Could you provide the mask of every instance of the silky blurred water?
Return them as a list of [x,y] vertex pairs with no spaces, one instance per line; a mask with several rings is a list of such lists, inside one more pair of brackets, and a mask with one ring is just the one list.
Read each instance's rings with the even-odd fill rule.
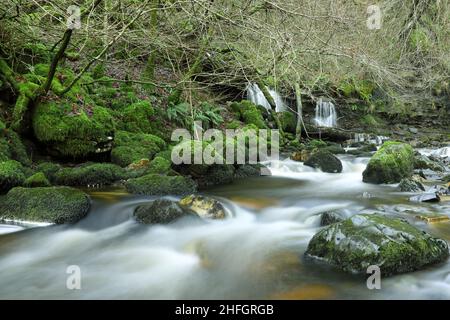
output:
[[[397,192],[396,185],[373,185],[362,183],[362,173],[369,158],[341,157],[344,169],[340,174],[324,173],[290,160],[268,163],[273,176],[241,180],[229,185],[208,189],[207,194],[220,200],[232,213],[233,217],[222,221],[197,221],[182,219],[171,225],[141,226],[132,219],[133,208],[154,198],[128,195],[119,190],[111,190],[92,192],[93,206],[88,216],[75,225],[26,228],[15,226],[0,226],[0,298],[63,299],[259,299],[271,298],[288,299],[417,299],[450,299],[450,263],[432,266],[422,271],[382,279],[382,290],[367,290],[365,277],[348,275],[332,267],[302,258],[309,240],[319,230],[320,214],[327,210],[339,209],[347,216],[362,212],[380,212],[405,217],[416,226],[433,234],[450,240],[450,223],[428,224],[414,218],[417,212],[431,212],[450,215],[450,206],[443,202],[439,204],[420,204],[407,202],[409,194]],[[79,266],[81,273],[81,290],[67,290],[67,267],[71,265]]]

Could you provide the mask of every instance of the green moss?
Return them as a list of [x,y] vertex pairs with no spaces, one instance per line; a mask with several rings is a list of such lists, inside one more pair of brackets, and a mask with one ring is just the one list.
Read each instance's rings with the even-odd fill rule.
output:
[[292,112],[284,111],[286,112],[281,112],[277,113],[279,119],[282,126],[283,133],[284,132],[295,133],[296,131],[296,126],[297,124],[296,117]]
[[401,179],[411,176],[414,166],[414,151],[410,145],[394,141],[390,141],[384,143],[380,149],[373,155],[368,164],[367,167],[363,173],[363,181],[371,183],[395,183],[400,182]]
[[170,162],[171,162],[172,148],[173,147],[169,147],[169,149],[159,152],[155,155],[155,158],[158,157],[164,158],[165,159]]
[[54,183],[56,178],[55,179],[56,174],[61,168],[62,167],[58,164],[50,162],[44,162],[37,165],[36,170],[38,172],[42,172],[45,176],[50,182]]
[[49,62],[51,58],[51,54],[49,49],[43,44],[39,42],[32,42],[30,43],[26,43],[24,46],[24,50],[26,54],[32,58],[31,61],[32,63],[39,62]]
[[0,219],[6,219],[54,223],[58,224],[67,223],[75,223],[86,215],[90,207],[90,201],[88,196],[83,192],[74,188],[64,187],[48,187],[26,188],[19,187],[10,190],[6,196],[3,202],[0,203]]
[[244,123],[248,124],[252,124],[259,128],[264,129],[262,128],[267,128],[262,115],[256,105],[251,102],[247,100],[243,100],[239,103],[235,102],[230,105],[231,109],[237,114]]
[[362,214],[331,225],[318,232],[311,240],[306,251],[306,256],[317,257],[339,267],[345,271],[353,273],[366,273],[367,267],[371,265],[376,265],[381,268],[383,275],[389,275],[417,270],[429,264],[444,261],[449,256],[447,243],[443,240],[434,238],[403,221],[375,214]]
[[137,133],[141,133],[154,134],[159,136],[163,135],[161,131],[164,127],[163,124],[157,115],[154,109],[148,101],[140,101],[130,105],[122,110],[119,114],[118,125],[118,129],[131,132]]
[[368,102],[371,100],[373,93],[375,89],[375,84],[368,80],[362,80],[354,78],[350,78],[352,79],[347,79],[343,81],[339,84],[338,89],[345,97],[356,97],[364,101]]
[[108,110],[98,106],[93,105],[79,104],[64,98],[60,100],[56,99],[41,102],[37,106],[33,118],[33,127],[36,138],[49,147],[58,155],[68,157],[84,157],[95,153],[102,152],[102,146],[107,143],[113,135],[115,128],[114,122]]
[[29,188],[40,187],[47,187],[51,186],[51,184],[46,177],[44,173],[40,172],[37,172],[25,180],[24,185],[24,186]]
[[374,117],[373,115],[367,114],[368,115],[364,115],[361,119],[361,121],[365,126],[370,127],[378,127],[379,125],[379,120]]
[[311,150],[316,149],[323,148],[327,146],[327,144],[326,142],[322,140],[314,139],[315,140],[311,140],[308,145],[307,148]]
[[124,131],[117,131],[115,139],[115,146],[112,151],[111,156],[112,162],[124,167],[134,162],[145,158],[152,159],[159,152],[166,148],[166,143],[159,137],[149,134],[136,134]]
[[161,174],[168,174],[171,167],[171,162],[168,160],[161,157],[155,157],[150,163],[148,170],[148,173]]
[[119,86],[118,84],[113,81],[110,81],[112,79],[102,77],[102,79],[109,81],[104,86],[105,82],[103,82],[99,85],[95,87],[93,98],[96,104],[115,110],[122,110],[127,107],[131,105],[140,101],[132,87],[123,84]]
[[25,166],[30,166],[31,162],[26,151],[25,147],[22,142],[18,134],[13,131],[9,130],[7,134],[7,138],[9,143],[9,148],[11,156],[12,159],[16,160]]
[[0,194],[4,193],[14,187],[19,186],[23,184],[26,178],[24,174],[22,165],[18,162],[14,160],[7,160],[9,161],[0,162]]
[[428,35],[426,30],[425,29],[421,27],[417,27],[412,31],[410,35],[409,42],[410,46],[415,50],[420,50],[418,51],[426,52],[430,49],[431,43]]
[[64,168],[58,171],[55,175],[55,180],[58,185],[75,186],[109,185],[125,177],[125,170],[117,165],[106,163],[96,163],[94,164],[87,164],[72,168]]
[[243,125],[240,121],[236,120],[233,120],[225,126],[227,127],[225,128],[230,129],[237,129],[243,126]]
[[188,178],[180,176],[166,176],[155,174],[150,174],[135,179],[131,179],[127,181],[126,186],[127,191],[134,194],[155,195],[181,195],[188,194],[192,193],[196,191],[196,186],[195,182]]

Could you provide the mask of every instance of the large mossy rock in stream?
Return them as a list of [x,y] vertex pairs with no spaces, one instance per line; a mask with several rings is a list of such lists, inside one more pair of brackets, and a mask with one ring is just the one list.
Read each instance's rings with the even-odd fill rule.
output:
[[203,218],[212,219],[223,219],[227,216],[225,207],[217,200],[210,197],[199,195],[189,195],[180,200],[179,204],[183,207],[193,211]]
[[112,141],[114,137],[115,125],[112,117],[107,109],[84,101],[81,97],[77,101],[67,98],[50,97],[38,103],[33,114],[32,122],[35,135],[39,142],[45,145],[50,153],[56,156],[74,158],[84,158],[96,154],[110,152],[112,145]]
[[319,231],[311,240],[305,253],[307,257],[316,258],[338,267],[347,272],[365,274],[370,264],[380,267],[383,276],[390,275],[418,270],[428,265],[444,261],[448,258],[449,252],[447,242],[441,239],[435,238],[401,220],[375,214],[359,214],[341,222],[335,223]]
[[412,175],[414,166],[414,152],[411,146],[407,144],[393,141],[389,141],[384,143],[381,147],[372,157],[363,173],[363,182],[379,184],[384,183],[398,183],[401,179],[409,177]]
[[55,181],[57,185],[76,186],[100,186],[109,185],[126,177],[126,173],[124,169],[117,165],[109,163],[87,163],[77,167],[69,168],[69,167],[60,169],[55,175]]
[[258,129],[264,129],[268,127],[264,121],[263,116],[257,106],[248,100],[243,100],[240,102],[233,102],[230,106],[233,111],[237,116],[240,119],[247,124],[251,124],[255,125]]
[[197,187],[196,183],[191,179],[187,177],[179,176],[168,176],[156,174],[150,174],[137,178],[128,180],[125,185],[128,192],[135,194],[150,195],[183,195],[192,193],[196,191]]
[[199,217],[196,213],[187,208],[182,206],[177,202],[164,199],[157,199],[149,204],[138,206],[134,212],[134,216],[136,220],[140,223],[145,224],[167,224],[175,221],[181,218],[186,217]]
[[304,165],[320,169],[324,172],[333,173],[338,173],[342,172],[343,167],[341,162],[338,158],[328,151],[324,150],[318,150],[311,155],[304,163]]
[[9,161],[0,162],[0,194],[6,193],[12,188],[17,186],[21,186],[24,182],[26,178],[23,166],[18,162],[14,160],[7,160]]
[[27,188],[18,187],[10,190],[4,199],[0,200],[0,220],[7,219],[14,220],[53,223],[59,224],[68,223],[74,223],[85,217],[90,207],[90,201],[89,196],[80,190],[68,187],[49,187]]
[[152,159],[158,153],[162,151],[166,148],[166,142],[156,135],[139,133],[138,134],[124,131],[117,131],[116,134],[114,147],[111,154],[111,161],[116,164],[125,167],[134,162],[144,159]]

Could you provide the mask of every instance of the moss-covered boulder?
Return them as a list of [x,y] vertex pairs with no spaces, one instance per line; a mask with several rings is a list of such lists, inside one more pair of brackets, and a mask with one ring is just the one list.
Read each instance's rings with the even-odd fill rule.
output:
[[52,185],[46,177],[45,174],[41,172],[38,172],[34,174],[26,179],[23,185],[28,188],[43,187],[48,187]]
[[95,154],[107,152],[111,151],[111,145],[114,135],[115,125],[112,117],[107,109],[87,102],[82,100],[74,101],[68,98],[56,98],[44,100],[37,105],[33,117],[33,122],[34,134],[39,141],[47,146],[48,150],[56,156],[78,158],[83,158]]
[[156,174],[169,175],[174,172],[171,169],[171,162],[163,157],[157,156],[152,160],[142,159],[127,166],[126,170],[126,174],[128,178],[135,178],[140,177],[144,175],[151,174]]
[[158,199],[148,204],[137,207],[134,213],[134,216],[137,221],[143,224],[167,224],[175,221],[181,218],[186,217],[191,217],[198,218],[198,215],[194,212],[187,208],[183,207],[179,204],[177,202],[164,199]]
[[89,164],[89,163],[77,167],[69,168],[63,168],[55,174],[55,180],[56,184],[70,186],[99,186],[108,185],[125,178],[126,174],[124,169],[117,165],[106,163],[97,163]]
[[210,197],[199,195],[189,195],[180,200],[179,204],[183,207],[193,211],[203,218],[212,219],[223,219],[227,216],[227,212],[224,206],[217,200]]
[[294,133],[296,132],[296,128],[297,122],[296,117],[293,113],[288,111],[283,111],[285,112],[278,112],[277,115],[282,127],[283,132]]
[[126,107],[118,113],[117,122],[117,126],[119,130],[122,130],[136,133],[140,133],[153,134],[159,136],[163,136],[162,130],[164,127],[162,121],[149,101],[142,100]]
[[126,182],[126,187],[127,191],[134,194],[153,195],[182,195],[189,194],[195,192],[197,187],[195,182],[191,179],[186,177],[178,176],[168,176],[156,174],[149,174],[138,178],[131,179]]
[[333,173],[338,173],[342,172],[343,167],[341,162],[338,158],[328,151],[324,150],[318,150],[311,155],[304,163],[304,165],[309,166],[314,168],[318,168],[324,172]]
[[347,272],[365,274],[368,267],[374,265],[380,267],[383,276],[413,271],[420,269],[427,265],[445,261],[449,254],[447,242],[441,239],[435,238],[428,234],[415,228],[405,221],[376,214],[359,214],[341,222],[335,223],[319,231],[311,240],[306,251],[306,256],[319,259],[336,266]]
[[7,160],[9,161],[0,162],[0,194],[5,193],[12,188],[17,186],[21,186],[25,181],[26,177],[23,171],[23,166],[18,162],[14,160]]
[[111,161],[116,164],[125,167],[132,163],[145,158],[151,160],[158,153],[166,148],[166,142],[156,135],[139,133],[137,134],[124,131],[116,131],[115,144],[111,154]]
[[382,183],[398,183],[402,179],[412,175],[414,166],[414,152],[411,146],[407,144],[393,141],[389,141],[384,143],[381,147],[372,157],[363,173],[363,181],[369,183],[381,184]]
[[51,183],[55,183],[56,181],[56,173],[63,168],[59,164],[52,162],[41,162],[36,166],[35,171],[38,172],[42,172],[45,176]]
[[68,187],[49,187],[27,188],[18,187],[10,190],[3,200],[0,203],[0,219],[41,222],[61,224],[66,223],[74,223],[85,217],[90,207],[90,200],[87,194],[79,190]]
[[230,106],[233,111],[244,123],[248,124],[252,124],[261,129],[267,128],[260,110],[258,108],[255,104],[248,100],[243,100],[240,102],[233,102]]

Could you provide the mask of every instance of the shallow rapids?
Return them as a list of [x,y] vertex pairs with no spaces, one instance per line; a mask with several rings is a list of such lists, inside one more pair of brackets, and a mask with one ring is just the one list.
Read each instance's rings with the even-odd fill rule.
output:
[[[91,191],[93,205],[88,216],[77,224],[69,226],[25,227],[0,224],[0,298],[113,299],[301,299],[414,299],[419,298],[450,299],[450,262],[430,267],[422,271],[382,279],[382,290],[368,290],[365,278],[346,274],[336,269],[302,258],[309,240],[320,228],[320,213],[329,210],[340,209],[348,216],[361,212],[381,211],[406,218],[418,227],[440,237],[450,240],[450,223],[426,224],[414,218],[413,212],[431,212],[450,215],[449,203],[429,204],[412,203],[407,201],[409,194],[398,192],[395,185],[372,185],[363,183],[361,176],[369,158],[341,157],[344,169],[340,174],[324,173],[290,160],[268,163],[272,176],[237,181],[233,184],[209,189],[207,194],[218,198],[233,214],[232,218],[222,221],[193,221],[185,218],[167,226],[158,225],[154,226],[138,225],[131,216],[138,205],[151,201],[152,197],[131,196],[119,190]],[[66,289],[67,266],[78,265],[81,271],[81,290]]]

